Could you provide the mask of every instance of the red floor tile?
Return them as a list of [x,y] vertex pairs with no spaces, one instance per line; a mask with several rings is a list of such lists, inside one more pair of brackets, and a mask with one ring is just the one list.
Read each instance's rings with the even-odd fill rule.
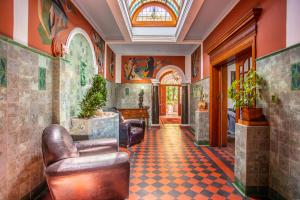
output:
[[131,165],[130,190],[130,195],[129,200],[135,199],[139,200],[150,199],[160,199],[165,200],[172,199],[176,200],[181,199],[186,200],[191,199],[195,200],[216,199],[243,199],[237,190],[233,187],[231,177],[233,173],[232,168],[227,165],[228,164],[223,162],[227,156],[221,157],[223,154],[213,149],[201,147],[196,147],[193,142],[191,133],[186,129],[182,129],[178,126],[167,125],[160,128],[150,129],[146,132],[145,140],[140,144],[130,148],[129,150]]

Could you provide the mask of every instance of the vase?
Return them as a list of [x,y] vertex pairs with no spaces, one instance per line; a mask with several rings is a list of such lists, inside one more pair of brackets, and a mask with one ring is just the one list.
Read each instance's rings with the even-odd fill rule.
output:
[[207,105],[205,101],[204,100],[200,100],[198,103],[198,110],[201,111],[206,110],[206,106],[207,108],[206,104]]

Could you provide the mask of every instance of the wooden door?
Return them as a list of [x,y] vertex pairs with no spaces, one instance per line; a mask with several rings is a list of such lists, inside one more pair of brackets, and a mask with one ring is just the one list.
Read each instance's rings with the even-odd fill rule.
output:
[[160,85],[160,93],[159,100],[160,102],[159,101],[160,109],[160,116],[166,115],[166,85]]
[[215,66],[211,68],[211,73],[214,77],[214,81],[211,80],[210,83],[212,89],[210,93],[211,104],[210,108],[210,112],[215,113],[212,115],[210,115],[210,146],[217,146],[221,147],[227,145],[227,128],[228,130],[227,117],[228,102],[227,93],[227,64],[223,64],[225,65]]

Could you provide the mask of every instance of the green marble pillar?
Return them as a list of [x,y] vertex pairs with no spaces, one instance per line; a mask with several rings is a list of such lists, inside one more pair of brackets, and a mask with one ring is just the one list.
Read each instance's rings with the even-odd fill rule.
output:
[[183,82],[182,87],[182,111],[181,120],[181,124],[188,124],[188,84],[184,84]]
[[156,125],[159,124],[159,88],[158,83],[153,83],[152,88],[152,124]]

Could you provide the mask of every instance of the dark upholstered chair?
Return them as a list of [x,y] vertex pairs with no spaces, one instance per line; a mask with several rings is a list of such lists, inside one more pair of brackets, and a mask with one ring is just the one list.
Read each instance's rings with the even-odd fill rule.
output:
[[121,112],[118,111],[117,108],[113,107],[113,108],[108,109],[108,111],[115,112],[119,113],[119,122],[120,120],[119,129],[119,145],[129,147],[135,144],[139,143],[144,139],[145,129],[146,125],[144,120],[134,119],[130,119],[124,120],[123,116],[122,116]]
[[129,183],[130,165],[127,153],[123,153],[117,152],[117,142],[115,139],[95,140],[74,142],[66,129],[58,125],[52,125],[43,130],[42,141],[42,147],[45,170],[45,175],[51,196],[53,200],[111,200],[128,198],[129,194]]

